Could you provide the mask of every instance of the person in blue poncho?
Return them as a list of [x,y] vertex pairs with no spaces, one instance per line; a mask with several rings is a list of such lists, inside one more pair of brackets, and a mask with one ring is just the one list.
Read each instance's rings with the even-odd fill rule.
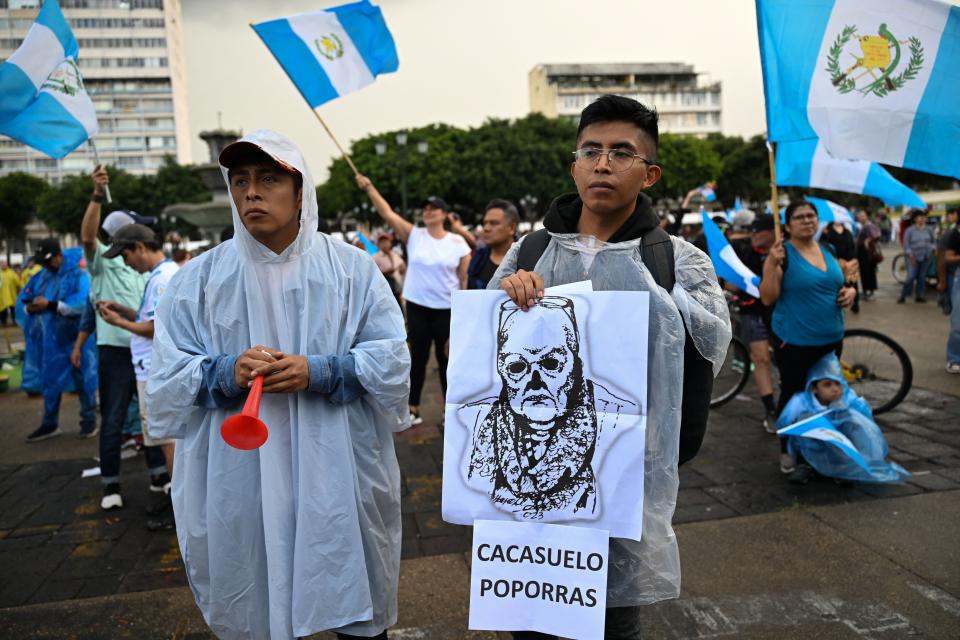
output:
[[61,395],[72,383],[80,398],[80,437],[87,438],[96,435],[96,400],[97,378],[94,342],[88,340],[81,368],[73,368],[70,357],[78,333],[80,316],[88,296],[90,286],[89,277],[81,267],[82,250],[78,248],[62,251],[57,239],[46,239],[40,242],[35,258],[45,268],[30,280],[21,292],[19,298],[30,318],[30,332],[28,336],[28,351],[39,346],[40,383],[44,398],[44,413],[41,425],[27,437],[27,442],[36,442],[60,435],[59,412]]
[[777,426],[782,429],[811,416],[827,411],[825,416],[832,426],[850,440],[863,457],[869,472],[834,445],[814,438],[795,436],[787,436],[787,452],[794,460],[800,462],[790,477],[790,482],[804,484],[816,473],[840,480],[879,483],[900,483],[910,474],[897,463],[887,461],[888,447],[882,432],[873,419],[872,411],[868,404],[846,384],[837,355],[830,353],[815,364],[808,373],[805,390],[794,394],[780,415]]

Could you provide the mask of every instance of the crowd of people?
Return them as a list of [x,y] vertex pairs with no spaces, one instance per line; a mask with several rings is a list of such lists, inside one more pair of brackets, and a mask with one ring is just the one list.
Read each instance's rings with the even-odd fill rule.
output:
[[[540,229],[520,238],[517,206],[502,198],[488,202],[478,232],[468,229],[441,196],[423,200],[419,225],[397,212],[364,174],[355,178],[384,224],[372,256],[320,232],[314,182],[296,144],[275,132],[260,129],[223,149],[219,160],[232,201],[233,237],[188,263],[184,254],[168,256],[150,221],[123,210],[100,216],[109,176],[98,167],[79,233],[82,247],[63,250],[55,240],[43,241],[34,257],[41,270],[25,283],[3,275],[0,303],[11,281],[23,314],[28,355],[41,379],[45,417],[28,442],[57,437],[60,395],[71,385],[81,393],[80,437],[99,436],[103,510],[122,508],[120,449],[131,404],[139,413],[150,492],[150,529],[176,529],[197,604],[213,631],[229,636],[293,638],[332,628],[340,638],[383,637],[395,620],[401,529],[399,472],[391,434],[420,421],[430,351],[434,353],[444,394],[453,294],[464,289],[500,289],[523,312],[537,304],[548,287],[590,279],[594,290],[650,292],[649,368],[658,373],[647,395],[648,444],[642,541],[611,539],[606,637],[639,638],[639,606],[679,595],[679,564],[670,521],[678,490],[677,468],[697,455],[706,429],[713,377],[724,361],[731,335],[728,299],[714,273],[696,212],[657,213],[644,191],[659,181],[657,114],[632,99],[605,95],[581,113],[571,171],[575,191],[552,200]],[[821,411],[868,456],[869,470],[863,473],[838,462],[833,451],[781,437],[779,467],[794,482],[807,482],[817,472],[844,480],[896,482],[906,473],[891,463],[870,411],[836,374],[844,329],[844,311],[875,297],[883,237],[892,227],[861,212],[855,229],[836,223],[821,227],[816,208],[802,199],[786,206],[782,240],[775,240],[773,216],[743,211],[721,221],[738,256],[761,278],[758,297],[736,290],[740,333],[749,346],[769,433]],[[219,436],[219,425],[237,410],[258,378],[264,393],[259,413],[271,431],[268,444],[252,454],[229,447]],[[957,266],[960,237],[955,212],[938,254],[941,292],[953,301],[947,370],[960,373]],[[901,294],[923,299],[922,275],[937,243],[919,212],[903,236],[914,288]],[[775,397],[772,367],[779,371],[780,393]],[[517,631],[514,638],[545,637]]]

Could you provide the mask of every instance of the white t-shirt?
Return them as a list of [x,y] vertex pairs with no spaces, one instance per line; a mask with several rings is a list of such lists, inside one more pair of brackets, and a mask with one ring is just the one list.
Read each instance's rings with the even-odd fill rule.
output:
[[[153,320],[157,305],[170,280],[179,268],[177,264],[167,258],[154,268],[150,273],[149,279],[146,285],[140,308],[137,315],[136,322],[145,322]],[[130,346],[135,373],[137,381],[145,381],[149,374],[152,339],[131,333]]]
[[407,241],[408,265],[402,294],[406,300],[422,306],[434,309],[451,309],[452,293],[460,288],[458,269],[461,258],[470,254],[469,246],[461,236],[449,232],[441,239],[435,239],[423,227],[413,227]]

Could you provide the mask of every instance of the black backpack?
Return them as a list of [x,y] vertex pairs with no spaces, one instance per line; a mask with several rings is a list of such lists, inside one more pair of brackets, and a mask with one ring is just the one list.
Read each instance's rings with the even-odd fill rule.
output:
[[[644,264],[651,272],[657,284],[668,292],[672,290],[675,282],[675,258],[671,238],[661,227],[655,227],[642,235],[641,254]],[[529,234],[521,240],[521,244],[518,251],[517,270],[533,271],[537,262],[544,252],[550,240],[550,233],[544,228]]]

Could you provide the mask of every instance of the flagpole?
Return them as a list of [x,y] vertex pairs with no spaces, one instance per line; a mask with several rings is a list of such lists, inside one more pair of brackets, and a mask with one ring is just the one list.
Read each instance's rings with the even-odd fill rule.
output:
[[355,175],[359,175],[360,173],[350,157],[341,145],[329,127],[316,109],[311,109],[313,113],[334,143],[350,167],[353,171]]
[[[94,140],[91,136],[88,140],[89,145],[93,153],[94,157],[95,163],[98,167],[102,166],[97,149]],[[112,198],[108,183],[104,185],[105,191],[105,199],[107,203],[112,203]]]
[[773,143],[767,141],[769,163],[771,182],[771,211],[774,221],[774,241],[778,243],[781,239],[781,224],[779,212],[777,184],[775,162],[775,149]]

